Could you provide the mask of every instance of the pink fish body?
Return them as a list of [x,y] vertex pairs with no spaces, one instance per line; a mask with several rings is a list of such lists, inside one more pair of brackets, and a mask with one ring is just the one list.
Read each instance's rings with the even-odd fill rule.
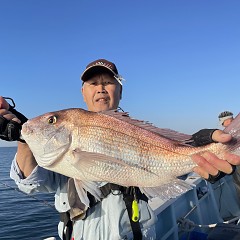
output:
[[[231,145],[226,145],[218,143],[213,143],[203,147],[192,147],[183,142],[192,136],[179,133],[172,130],[158,128],[148,123],[130,118],[126,113],[120,113],[112,111],[97,113],[91,112],[81,109],[67,109],[54,112],[48,113],[32,119],[23,125],[22,131],[22,135],[33,153],[39,166],[70,177],[82,182],[86,189],[89,182],[110,182],[125,186],[137,186],[150,197],[160,196],[162,198],[169,198],[177,196],[191,188],[183,181],[178,179],[177,177],[190,172],[196,164],[191,160],[191,156],[196,153],[203,153],[206,151],[210,151],[222,157],[225,150],[230,148],[234,152],[239,152],[238,143]],[[240,123],[238,116],[227,130],[231,132],[238,139],[239,135]],[[97,190],[91,190],[98,196]]]

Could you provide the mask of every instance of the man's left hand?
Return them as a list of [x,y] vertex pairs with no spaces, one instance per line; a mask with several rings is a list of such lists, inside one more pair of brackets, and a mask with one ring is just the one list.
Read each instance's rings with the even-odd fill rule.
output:
[[[240,165],[240,156],[238,156],[229,152],[225,152],[224,155],[223,159],[218,158],[216,155],[210,152],[205,152],[205,153],[201,155],[197,154],[193,155],[192,159],[198,166],[193,169],[194,171],[202,177],[206,179],[209,179],[210,175],[213,176],[217,176],[219,173],[219,171],[224,173],[227,174],[231,174],[233,171],[233,166]],[[216,142],[225,143],[229,142],[232,138],[230,134],[227,134],[220,130],[215,130],[213,134],[212,135],[212,139]]]

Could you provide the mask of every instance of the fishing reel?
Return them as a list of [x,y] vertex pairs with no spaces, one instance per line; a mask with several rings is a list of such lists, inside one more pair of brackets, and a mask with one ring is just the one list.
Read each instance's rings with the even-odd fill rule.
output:
[[15,121],[6,119],[6,118],[0,115],[0,139],[7,141],[17,141],[26,142],[22,139],[21,138],[21,134],[22,124],[26,122],[28,119],[22,114],[15,109],[15,103],[13,99],[8,97],[2,97],[7,100],[9,100],[12,102],[12,106],[10,103],[9,106],[8,112],[9,111],[15,115],[21,122],[21,124]]

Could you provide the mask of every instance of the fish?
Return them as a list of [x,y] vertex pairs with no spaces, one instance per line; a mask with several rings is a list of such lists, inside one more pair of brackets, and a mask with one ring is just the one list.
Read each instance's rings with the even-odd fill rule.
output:
[[240,116],[238,115],[231,124],[224,131],[233,135],[233,139],[229,144],[213,143],[200,147],[194,147],[188,144],[191,135],[186,134],[170,129],[159,128],[146,121],[135,119],[129,116],[129,113],[111,110],[102,112],[92,112],[79,108],[70,108],[57,111],[46,113],[31,119],[23,124],[21,132],[22,136],[30,148],[39,166],[51,171],[59,173],[73,179],[79,196],[83,203],[88,207],[89,203],[86,193],[87,190],[97,198],[101,199],[101,195],[100,186],[108,182],[128,187],[133,186],[137,187],[150,198],[158,197],[164,200],[177,197],[194,187],[178,177],[190,173],[197,164],[190,159],[193,154],[202,154],[207,151],[212,152],[222,159],[225,151],[230,150],[231,152],[239,154]]

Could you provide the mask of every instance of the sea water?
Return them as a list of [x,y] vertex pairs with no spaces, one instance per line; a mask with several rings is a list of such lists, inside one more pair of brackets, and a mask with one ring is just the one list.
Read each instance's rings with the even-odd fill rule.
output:
[[0,147],[0,240],[41,240],[50,237],[54,237],[58,240],[60,239],[57,232],[57,228],[59,220],[59,214],[54,208],[54,194],[45,193],[41,193],[30,195],[25,194],[19,191],[14,181],[9,176],[10,168],[12,160],[13,159],[17,149],[16,147]]

